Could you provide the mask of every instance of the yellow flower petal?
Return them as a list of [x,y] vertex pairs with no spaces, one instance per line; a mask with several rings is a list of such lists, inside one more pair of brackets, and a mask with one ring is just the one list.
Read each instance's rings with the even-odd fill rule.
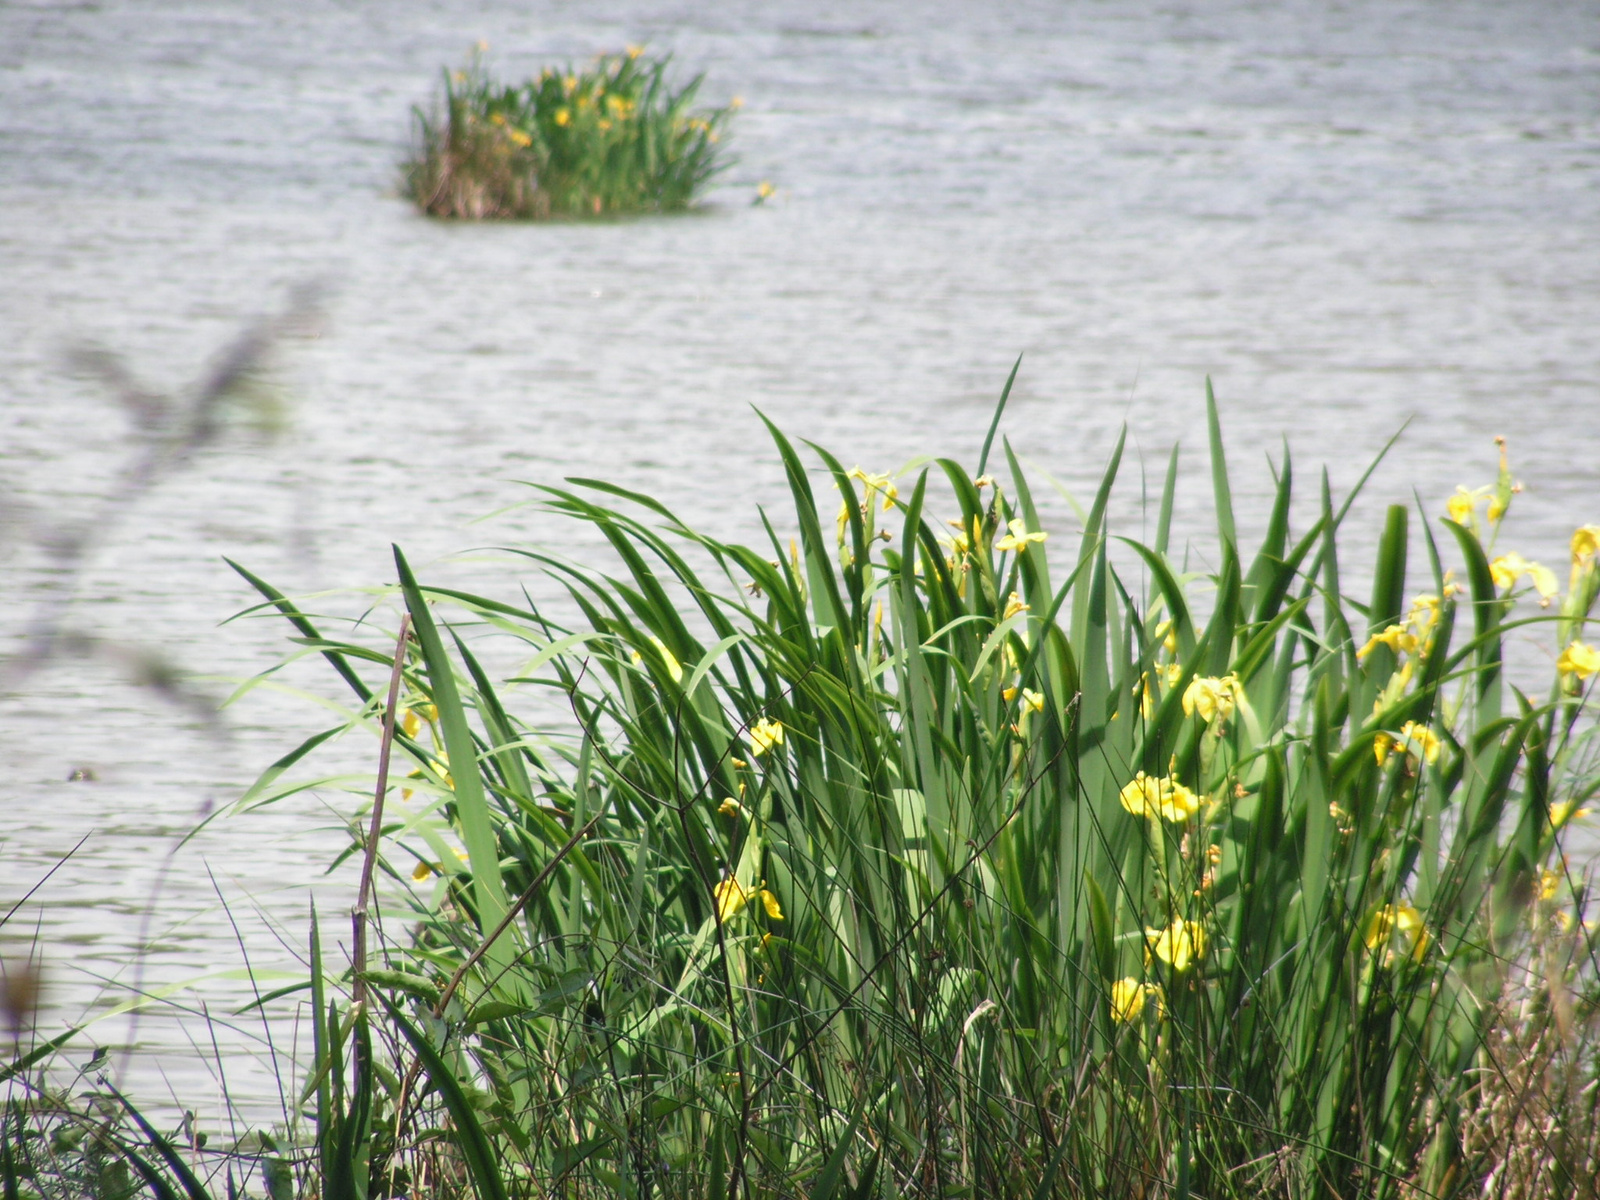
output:
[[772,920],[785,920],[777,898],[770,890],[763,887],[760,890],[760,898],[764,907],[767,917]]
[[734,878],[727,878],[718,883],[714,889],[714,894],[719,922],[726,922],[743,909],[748,899],[755,894],[755,889],[745,889]]

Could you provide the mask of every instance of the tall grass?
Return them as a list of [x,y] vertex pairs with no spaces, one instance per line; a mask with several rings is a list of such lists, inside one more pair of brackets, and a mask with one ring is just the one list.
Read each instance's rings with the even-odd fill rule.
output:
[[416,110],[417,143],[403,171],[404,192],[428,215],[468,219],[566,217],[681,210],[689,207],[707,182],[729,164],[720,143],[736,104],[719,109],[694,108],[701,76],[674,90],[666,78],[669,61],[631,49],[626,54],[599,58],[589,69],[544,70],[537,79],[513,87],[493,81],[476,55],[465,70],[445,74],[443,106],[431,116]]
[[[366,727],[405,761],[380,813],[354,812],[352,845],[389,878],[388,937],[359,981],[318,957],[311,984],[318,1043],[302,1098],[318,1130],[300,1194],[519,1197],[1563,1196],[1592,1193],[1597,1155],[1597,976],[1586,880],[1562,858],[1562,841],[1597,784],[1591,686],[1600,664],[1583,637],[1600,582],[1595,526],[1578,529],[1568,582],[1493,545],[1513,495],[1511,477],[1451,500],[1449,519],[1389,509],[1364,599],[1347,594],[1338,547],[1348,507],[1321,478],[1317,520],[1291,532],[1292,463],[1283,459],[1264,536],[1241,554],[1215,405],[1210,408],[1216,567],[1190,572],[1171,530],[1179,462],[1174,450],[1148,545],[1108,529],[1120,443],[1075,542],[1043,527],[1018,460],[1002,443],[994,474],[946,460],[896,483],[813,448],[826,492],[774,427],[794,506],[760,550],[698,534],[653,499],[595,480],[541,489],[544,506],[605,536],[614,565],[587,568],[534,549],[514,553],[563,582],[578,620],[420,583],[398,550],[399,596],[414,631],[394,648],[329,637],[294,602],[239,568],[354,691],[352,715],[281,758],[242,801],[249,808],[311,786],[293,773],[329,736]],[[1553,632],[1561,665],[1543,698],[1506,681],[1506,640],[1524,629]],[[525,668],[497,684],[477,657],[488,632],[525,646]],[[519,718],[527,691],[559,699],[570,721]],[[385,704],[375,671],[399,667],[399,702]],[[1527,579],[1550,603],[1529,611]]]

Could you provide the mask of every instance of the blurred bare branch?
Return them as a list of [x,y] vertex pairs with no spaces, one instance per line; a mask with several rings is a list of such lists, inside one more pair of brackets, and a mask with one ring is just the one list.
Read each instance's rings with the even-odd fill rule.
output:
[[178,396],[163,394],[142,384],[118,355],[100,347],[81,347],[68,354],[69,367],[100,381],[129,418],[135,434],[128,441],[128,457],[114,477],[114,483],[83,518],[72,521],[53,520],[14,494],[0,497],[7,523],[51,561],[24,628],[20,649],[0,662],[0,697],[12,694],[38,669],[63,656],[95,656],[121,667],[136,685],[149,688],[212,725],[217,724],[215,703],[186,685],[176,664],[153,649],[118,644],[69,625],[70,608],[82,573],[97,551],[114,537],[123,519],[143,498],[186,467],[196,453],[217,444],[237,425],[271,435],[283,426],[282,406],[268,372],[273,352],[283,339],[312,332],[321,318],[322,284],[310,283],[295,288],[281,311],[251,324],[222,349],[194,386]]

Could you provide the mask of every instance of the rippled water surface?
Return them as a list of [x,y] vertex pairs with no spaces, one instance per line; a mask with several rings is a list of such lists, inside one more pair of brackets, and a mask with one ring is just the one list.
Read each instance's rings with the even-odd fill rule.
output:
[[[416,3],[298,5],[142,3],[0,5],[0,447],[7,496],[3,626],[16,641],[30,600],[53,582],[17,500],[50,522],[88,511],[125,453],[127,429],[95,384],[64,369],[63,348],[89,340],[117,350],[151,387],[186,387],[225,340],[310,278],[332,287],[320,336],[284,345],[278,378],[296,397],[292,435],[276,444],[208,450],[180,478],[126,514],[80,584],[76,616],[119,645],[157,646],[225,692],[290,649],[270,621],[220,622],[252,601],[224,554],[300,594],[389,581],[388,544],[399,541],[430,578],[504,595],[551,590],[503,561],[451,552],[520,540],[579,547],[527,508],[473,523],[527,497],[516,481],[594,474],[654,493],[717,534],[757,537],[756,503],[782,504],[780,479],[752,408],[874,470],[932,452],[972,457],[1012,359],[1026,354],[1006,428],[1021,454],[1076,493],[1092,485],[1121,425],[1152,470],[1179,439],[1198,468],[1206,374],[1222,400],[1241,508],[1259,513],[1284,436],[1306,481],[1324,460],[1338,489],[1409,419],[1364,511],[1417,494],[1433,512],[1455,485],[1489,482],[1500,432],[1526,485],[1506,535],[1526,555],[1560,565],[1572,524],[1600,519],[1600,7],[1567,3],[1137,4]],[[3,703],[7,774],[0,902],[6,908],[82,837],[88,839],[0,935],[44,946],[53,1026],[126,994],[140,937],[154,940],[138,979],[148,986],[239,966],[293,967],[311,891],[341,930],[353,883],[319,873],[342,837],[339,792],[306,797],[270,815],[221,822],[169,856],[204,804],[227,804],[264,765],[326,719],[298,689],[337,699],[329,679],[307,666],[238,701],[219,737],[93,660],[57,663]],[[393,193],[410,112],[480,37],[505,76],[643,41],[707,75],[706,98],[743,97],[733,167],[696,216],[582,225],[458,227],[421,221]],[[192,1022],[147,1018],[134,1068],[141,1093],[207,1107],[222,1091]],[[260,1028],[221,1029],[233,1098],[259,1114],[276,1104],[269,1074],[238,1052]],[[1206,489],[1198,471],[1182,496],[1190,529],[1202,529]],[[346,592],[314,602],[328,612],[359,613],[364,598]],[[219,980],[202,993],[219,1005],[242,985]],[[761,179],[780,189],[768,206],[749,204]]]

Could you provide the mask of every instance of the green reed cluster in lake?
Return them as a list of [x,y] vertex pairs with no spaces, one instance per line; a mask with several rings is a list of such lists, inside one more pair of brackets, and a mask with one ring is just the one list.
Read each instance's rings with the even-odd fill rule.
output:
[[[1215,529],[1205,563],[1173,538],[1179,459],[1174,449],[1148,543],[1117,536],[1107,516],[1123,459],[1119,444],[1074,539],[1045,523],[1009,444],[969,468],[947,458],[891,479],[814,449],[818,472],[772,427],[794,504],[756,548],[697,533],[653,499],[592,479],[539,489],[543,509],[598,531],[612,555],[593,567],[528,547],[507,559],[560,580],[571,602],[556,612],[423,585],[398,552],[398,600],[412,632],[384,642],[335,637],[264,581],[248,577],[352,690],[349,714],[273,765],[240,804],[247,809],[326,783],[297,776],[327,738],[366,733],[394,753],[390,782],[350,807],[351,853],[381,872],[387,933],[359,975],[314,940],[309,996],[315,1051],[294,1081],[300,1155],[275,1158],[303,1195],[537,1197],[1429,1197],[1574,1195],[1600,1174],[1600,985],[1587,882],[1562,849],[1600,784],[1592,692],[1600,664],[1587,624],[1600,587],[1600,526],[1577,527],[1567,579],[1496,544],[1516,492],[1510,472],[1434,511],[1387,510],[1366,596],[1350,596],[1339,548],[1349,506],[1321,476],[1310,528],[1291,530],[1292,465],[1285,453],[1260,545],[1241,548],[1215,405],[1210,406]],[[1536,635],[1551,647],[1548,691],[1532,696],[1506,679],[1507,642]],[[493,638],[517,649],[524,665],[497,681],[479,660]],[[568,718],[532,720],[554,697]]]
[[694,108],[701,76],[676,89],[666,79],[668,59],[647,57],[638,47],[623,54],[601,58],[585,69],[543,70],[538,78],[515,86],[494,82],[476,55],[466,69],[445,75],[443,106],[431,115],[416,110],[417,141],[403,174],[404,193],[429,215],[465,219],[574,217],[682,210],[690,206],[706,183],[729,164],[721,142],[738,101],[717,110]]

